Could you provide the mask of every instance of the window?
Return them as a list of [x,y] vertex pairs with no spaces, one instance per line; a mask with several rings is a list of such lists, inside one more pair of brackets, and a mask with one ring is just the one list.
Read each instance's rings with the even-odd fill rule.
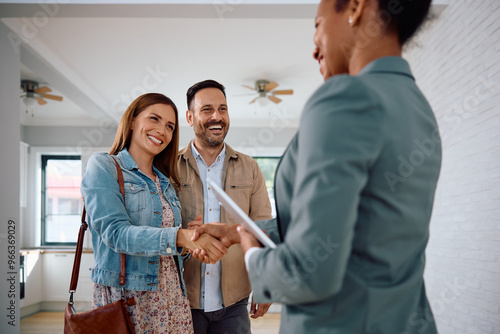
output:
[[81,156],[42,155],[42,202],[41,212],[42,222],[41,245],[75,245],[77,240],[78,230],[81,218],[81,202],[82,204],[80,189],[82,169]]
[[279,157],[254,157],[262,172],[265,180],[267,189],[271,204],[272,212],[272,216],[276,218],[276,212],[274,194],[274,180],[276,169],[278,165],[281,158]]

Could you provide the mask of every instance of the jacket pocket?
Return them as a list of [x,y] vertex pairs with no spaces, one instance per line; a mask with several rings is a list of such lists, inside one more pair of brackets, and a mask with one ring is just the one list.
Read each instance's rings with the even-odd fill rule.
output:
[[129,181],[124,181],[125,195],[125,205],[128,211],[132,213],[133,212],[137,212],[141,210],[145,209],[146,201],[147,189],[140,183],[133,182]]
[[[248,216],[250,209],[250,200],[252,195],[253,183],[252,179],[240,179],[236,180],[232,180],[227,183],[225,188],[227,193]],[[236,222],[232,216],[228,214],[228,219],[230,223]]]
[[253,184],[253,180],[248,178],[240,178],[242,179],[237,179],[229,181],[228,182],[226,185],[226,189],[229,191],[231,189],[241,189],[243,190],[247,188],[252,188]]
[[201,186],[193,179],[189,178],[180,178],[180,185],[177,196],[178,196],[179,205],[181,209],[181,216],[182,224],[183,228],[187,228],[188,223],[196,218],[197,214],[203,214],[203,190]]

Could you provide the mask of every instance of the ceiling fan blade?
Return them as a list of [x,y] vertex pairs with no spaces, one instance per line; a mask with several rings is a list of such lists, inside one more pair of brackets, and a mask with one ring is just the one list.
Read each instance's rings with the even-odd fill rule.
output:
[[43,94],[42,97],[48,99],[59,101],[62,101],[63,99],[63,97],[55,95],[47,94]]
[[270,82],[266,85],[265,90],[269,92],[270,91],[274,89],[279,86],[276,82],[272,81]]
[[287,89],[289,90],[276,90],[272,92],[272,94],[277,95],[291,95],[293,94],[293,90],[291,89]]
[[46,102],[43,98],[40,97],[35,98],[37,99],[39,105],[43,105],[47,104],[47,100]]
[[252,90],[255,91],[255,88],[248,85],[241,85],[244,87]]
[[49,87],[45,86],[41,87],[40,87],[34,90],[34,92],[40,94],[44,94],[52,91]]
[[269,100],[270,100],[275,103],[277,104],[281,102],[282,100],[272,95],[270,95],[268,96]]
[[250,102],[248,103],[251,104],[256,102],[256,100],[260,97],[257,97]]

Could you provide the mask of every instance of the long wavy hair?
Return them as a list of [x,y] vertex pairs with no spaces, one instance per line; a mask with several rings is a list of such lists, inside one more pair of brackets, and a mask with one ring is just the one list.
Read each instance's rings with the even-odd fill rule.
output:
[[132,102],[123,115],[120,121],[114,141],[109,154],[115,155],[125,148],[129,149],[131,141],[132,133],[131,129],[134,118],[151,105],[160,104],[171,106],[175,114],[175,128],[172,136],[172,140],[164,150],[154,157],[153,165],[165,175],[173,181],[175,187],[180,184],[177,172],[177,162],[179,143],[179,130],[178,111],[176,106],[171,99],[162,94],[156,93],[148,93],[140,96]]

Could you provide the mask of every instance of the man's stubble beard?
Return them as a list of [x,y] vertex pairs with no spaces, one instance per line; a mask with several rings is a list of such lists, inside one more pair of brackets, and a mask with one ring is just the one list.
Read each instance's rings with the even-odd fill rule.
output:
[[226,137],[229,130],[229,124],[224,124],[225,132],[221,139],[220,140],[209,135],[208,131],[209,133],[208,127],[206,128],[202,125],[198,127],[195,131],[195,136],[202,140],[202,141],[210,147],[216,147],[220,145],[224,142],[225,138]]

